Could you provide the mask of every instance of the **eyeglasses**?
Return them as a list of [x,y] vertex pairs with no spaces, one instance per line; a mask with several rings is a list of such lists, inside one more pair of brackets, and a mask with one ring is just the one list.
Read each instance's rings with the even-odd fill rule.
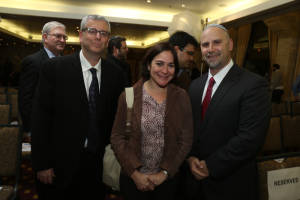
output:
[[194,51],[189,51],[185,49],[181,49],[181,51],[186,52],[188,55],[193,56],[194,56],[195,51],[194,53]]
[[94,35],[96,36],[98,32],[102,37],[108,37],[110,33],[106,31],[100,30],[95,29],[97,28],[85,28],[81,30],[83,31],[87,31],[89,34]]
[[59,39],[59,40],[63,38],[64,40],[68,40],[68,36],[61,34],[46,34],[52,36],[53,36],[57,39]]

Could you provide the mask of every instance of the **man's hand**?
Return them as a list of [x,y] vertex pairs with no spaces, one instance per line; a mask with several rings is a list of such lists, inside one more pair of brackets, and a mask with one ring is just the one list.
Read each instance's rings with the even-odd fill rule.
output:
[[162,172],[164,171],[160,171],[160,172],[153,174],[149,175],[149,178],[152,183],[156,186],[157,186],[161,184],[167,179],[167,175],[164,173]]
[[50,169],[38,171],[37,174],[37,179],[41,182],[45,184],[51,184],[53,183],[53,179],[55,176],[53,168],[50,168]]
[[150,191],[154,190],[155,185],[150,181],[149,175],[138,172],[140,171],[135,170],[132,174],[131,177],[135,183],[138,190],[145,191]]
[[188,161],[190,168],[190,169],[192,173],[197,180],[201,180],[209,176],[209,172],[207,166],[206,167],[206,162],[203,160],[200,161],[198,158],[194,157],[190,157],[189,159],[188,157]]

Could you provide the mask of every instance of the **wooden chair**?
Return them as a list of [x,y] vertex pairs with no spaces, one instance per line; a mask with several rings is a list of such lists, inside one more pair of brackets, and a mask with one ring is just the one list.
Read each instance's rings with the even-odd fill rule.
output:
[[7,102],[7,94],[3,93],[0,93],[0,104],[6,104]]
[[281,102],[280,104],[276,103],[272,103],[272,116],[279,116],[283,114],[288,114],[288,106],[287,102]]
[[272,154],[277,153],[283,153],[282,137],[281,124],[281,117],[272,117],[270,121],[269,129],[266,138],[265,143],[262,150],[262,154],[265,155],[272,153]]
[[21,133],[18,126],[12,126],[6,125],[8,126],[1,126],[0,131],[0,178],[7,177],[14,177],[14,185],[1,185],[2,189],[0,191],[0,200],[15,200],[17,197],[19,177],[20,177],[21,154]]
[[11,108],[9,104],[0,104],[0,124],[9,124],[10,122],[10,108]]
[[12,87],[8,87],[7,89],[7,93],[13,93],[17,94],[18,93],[18,89]]
[[7,93],[8,101],[8,102],[11,106],[11,121],[19,121],[18,103],[18,94],[14,93]]
[[292,116],[296,115],[300,115],[300,102],[298,101],[292,101],[294,102],[290,102],[290,106],[291,114]]
[[6,89],[8,88],[5,87],[0,87],[0,94],[2,94],[6,93]]
[[283,141],[283,145],[286,150],[291,151],[300,151],[300,115],[294,116],[293,116],[286,115],[282,116],[282,125]]

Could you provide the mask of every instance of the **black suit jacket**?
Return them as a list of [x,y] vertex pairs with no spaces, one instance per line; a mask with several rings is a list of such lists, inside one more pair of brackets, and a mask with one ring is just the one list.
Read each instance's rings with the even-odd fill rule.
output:
[[117,66],[123,71],[125,84],[126,87],[130,87],[132,86],[131,69],[130,65],[126,62],[122,60],[117,59],[117,58],[112,55],[108,55],[107,57],[107,61],[112,63],[113,65]]
[[[63,186],[68,185],[78,166],[81,153],[84,149],[84,144],[87,136],[88,124],[88,100],[84,83],[79,54],[75,54],[51,59],[45,63],[41,70],[39,83],[36,94],[33,112],[32,135],[32,160],[34,169],[37,171],[45,169],[54,168],[56,176],[56,181],[59,186]],[[100,148],[99,157],[99,163],[102,161],[105,145],[108,144],[115,113],[116,111],[118,98],[124,87],[124,82],[122,72],[115,67],[108,65],[106,61],[102,58],[101,65],[101,70],[100,95],[97,101],[97,111],[99,127],[99,137]]]
[[208,75],[206,74],[194,81],[190,88],[190,94],[192,106],[194,122],[194,143],[190,155],[198,157],[201,160],[205,160],[210,173],[210,177],[199,182],[202,187],[202,195],[207,199],[228,199],[232,200],[243,199],[256,199],[256,166],[255,157],[263,144],[269,123],[270,117],[270,99],[268,93],[268,84],[266,80],[252,73],[240,68],[235,64],[225,77],[215,92],[207,109],[205,117],[201,122],[201,104],[203,91]]
[[23,130],[28,133],[31,129],[31,118],[33,99],[36,88],[38,83],[39,77],[39,72],[41,67],[43,63],[44,62],[49,59],[49,58],[44,48],[37,52],[26,57],[22,60],[21,67],[22,65],[20,80],[19,85],[19,89],[18,100],[19,110],[23,124]]

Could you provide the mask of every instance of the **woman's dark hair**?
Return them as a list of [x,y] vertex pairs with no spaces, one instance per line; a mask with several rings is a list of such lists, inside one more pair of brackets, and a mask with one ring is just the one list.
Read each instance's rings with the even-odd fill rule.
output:
[[141,74],[141,75],[144,80],[145,81],[150,79],[150,72],[148,69],[148,67],[151,63],[155,56],[156,56],[164,51],[170,51],[173,56],[174,61],[175,71],[174,76],[172,80],[176,77],[179,67],[178,61],[177,54],[172,45],[171,46],[169,42],[165,42],[157,44],[149,49],[146,53],[141,63],[141,69],[142,67]]

